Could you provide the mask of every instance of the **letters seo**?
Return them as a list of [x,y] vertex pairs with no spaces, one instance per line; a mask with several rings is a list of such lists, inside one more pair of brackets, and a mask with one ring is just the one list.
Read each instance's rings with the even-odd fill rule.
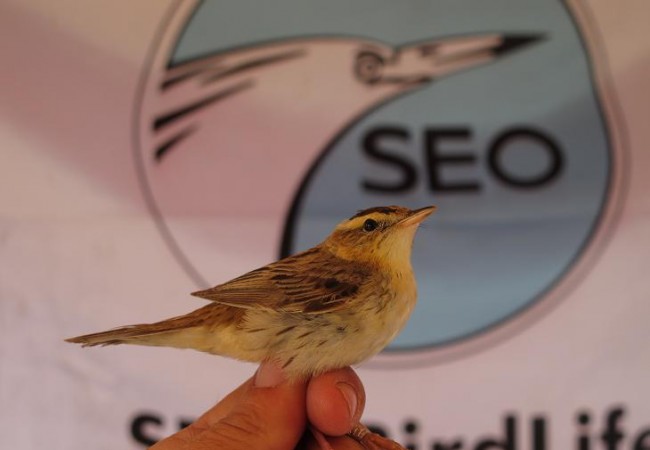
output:
[[[376,174],[361,179],[363,190],[379,193],[392,193],[408,191],[416,187],[421,177],[425,178],[429,190],[436,193],[467,193],[480,192],[484,183],[478,176],[467,175],[467,169],[476,169],[479,164],[485,164],[485,173],[505,187],[516,189],[538,189],[554,182],[563,173],[565,162],[564,153],[554,138],[544,131],[530,127],[518,127],[508,128],[495,134],[492,138],[487,140],[487,148],[481,154],[471,147],[472,131],[469,127],[428,127],[423,130],[420,143],[422,150],[422,164],[417,164],[408,152],[414,143],[412,134],[406,126],[381,126],[370,128],[361,138],[361,151],[368,160],[385,167],[389,175],[384,179]],[[523,172],[506,161],[516,157],[524,145],[528,156],[534,151],[535,157],[526,162],[527,169]],[[458,150],[449,150],[450,146],[465,148]],[[461,176],[458,169],[465,169]]]

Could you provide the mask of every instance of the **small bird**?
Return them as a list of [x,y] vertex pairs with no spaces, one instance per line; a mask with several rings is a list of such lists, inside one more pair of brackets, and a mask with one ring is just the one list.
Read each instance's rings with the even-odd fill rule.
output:
[[[251,362],[273,361],[282,367],[289,381],[299,380],[331,370],[360,363],[381,351],[397,334],[405,324],[416,303],[416,283],[410,260],[412,245],[418,225],[437,208],[430,206],[413,210],[398,205],[366,209],[341,222],[323,242],[313,248],[252,271],[225,283],[191,294],[213,302],[188,314],[149,324],[130,325],[107,331],[71,338],[66,341],[86,346],[126,344],[188,348]],[[370,432],[360,423],[349,434],[368,448],[402,448]]]

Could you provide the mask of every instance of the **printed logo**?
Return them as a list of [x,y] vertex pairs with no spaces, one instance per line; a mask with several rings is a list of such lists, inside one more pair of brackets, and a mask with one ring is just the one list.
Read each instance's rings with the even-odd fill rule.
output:
[[510,321],[551,296],[589,246],[609,197],[612,155],[587,56],[574,22],[563,3],[528,0],[525,5],[497,15],[486,2],[475,2],[473,10],[452,8],[437,1],[377,6],[375,2],[327,2],[327,8],[287,0],[270,4],[240,2],[226,6],[218,2],[178,2],[165,21],[145,72],[138,100],[135,151],[143,189],[164,236],[178,260],[201,288],[253,268],[250,260],[265,264],[279,255],[271,245],[279,243],[282,257],[319,243],[338,222],[364,207],[393,204],[415,207],[436,203],[440,210],[418,233],[413,258],[419,289],[419,303],[409,323],[388,351],[429,351],[460,344]]

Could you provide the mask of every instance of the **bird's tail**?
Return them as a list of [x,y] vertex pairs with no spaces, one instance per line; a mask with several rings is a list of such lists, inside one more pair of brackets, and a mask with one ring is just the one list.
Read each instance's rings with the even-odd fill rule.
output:
[[140,324],[125,326],[101,332],[65,339],[66,342],[82,344],[83,347],[103,345],[130,344],[178,347],[187,347],[184,341],[201,330],[200,315],[196,311],[187,315],[177,317],[150,324]]

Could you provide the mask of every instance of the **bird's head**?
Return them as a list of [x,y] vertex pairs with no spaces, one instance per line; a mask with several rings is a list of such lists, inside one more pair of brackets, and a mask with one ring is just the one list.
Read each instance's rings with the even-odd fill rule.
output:
[[350,218],[340,223],[324,243],[327,248],[338,256],[345,259],[385,266],[405,265],[410,268],[410,256],[414,236],[419,224],[435,210],[435,205],[413,210],[399,206],[387,206],[370,208],[359,212]]
[[358,47],[353,64],[353,69],[356,79],[370,88],[381,90],[406,90],[432,81],[446,75],[489,62],[506,53],[540,40],[540,36],[530,35],[480,34],[482,35],[451,37],[392,47],[376,44],[366,43]]

